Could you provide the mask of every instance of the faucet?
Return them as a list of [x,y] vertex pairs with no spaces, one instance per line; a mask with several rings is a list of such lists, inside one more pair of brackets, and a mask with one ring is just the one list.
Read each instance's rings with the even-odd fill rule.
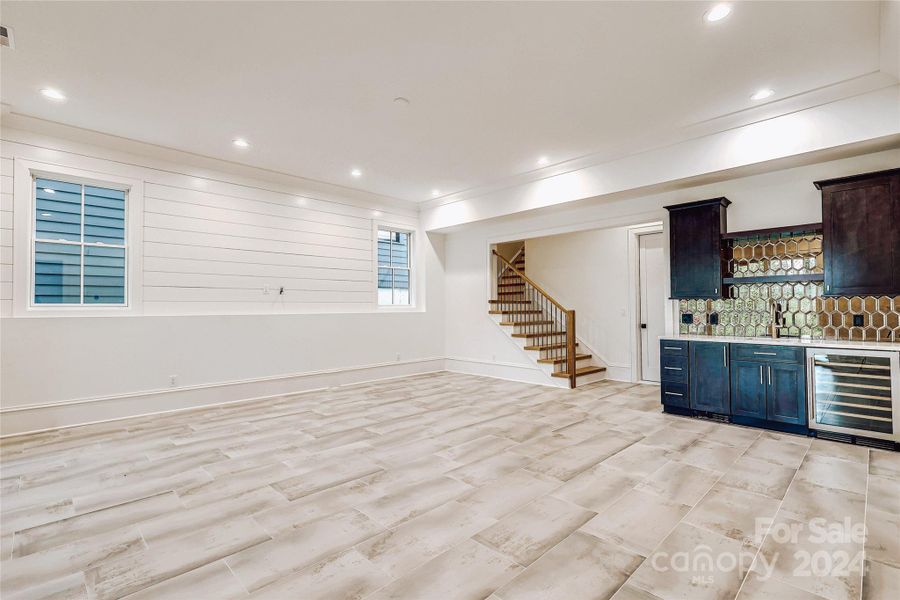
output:
[[769,326],[769,334],[772,339],[778,339],[780,336],[780,327],[784,324],[779,311],[779,305],[773,299],[769,299],[769,310],[771,319],[771,323]]

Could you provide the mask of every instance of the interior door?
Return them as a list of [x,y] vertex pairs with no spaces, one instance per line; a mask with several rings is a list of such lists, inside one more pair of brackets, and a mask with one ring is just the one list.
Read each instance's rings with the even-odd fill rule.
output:
[[660,382],[659,337],[664,335],[665,301],[664,279],[665,275],[663,248],[663,233],[644,234],[639,236],[640,311],[641,380]]

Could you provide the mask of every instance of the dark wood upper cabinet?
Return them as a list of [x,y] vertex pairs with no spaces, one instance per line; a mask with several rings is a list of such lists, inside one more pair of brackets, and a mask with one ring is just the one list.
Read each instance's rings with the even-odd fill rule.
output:
[[731,203],[725,197],[664,207],[669,211],[671,298],[723,298],[723,286],[722,281],[726,265],[722,251],[721,236],[726,230],[726,207]]
[[879,295],[900,295],[900,168],[884,171],[815,182],[816,187],[822,191],[823,213],[823,239],[825,282],[825,296]]

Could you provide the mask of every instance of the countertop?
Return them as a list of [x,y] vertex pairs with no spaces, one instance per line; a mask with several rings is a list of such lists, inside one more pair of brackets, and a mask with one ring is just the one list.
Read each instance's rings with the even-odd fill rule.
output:
[[885,342],[842,340],[824,340],[820,339],[804,340],[797,338],[782,338],[774,339],[766,337],[752,337],[695,335],[679,335],[661,336],[660,340],[703,341],[749,344],[797,346],[816,348],[830,348],[850,350],[865,350],[900,351],[900,342]]

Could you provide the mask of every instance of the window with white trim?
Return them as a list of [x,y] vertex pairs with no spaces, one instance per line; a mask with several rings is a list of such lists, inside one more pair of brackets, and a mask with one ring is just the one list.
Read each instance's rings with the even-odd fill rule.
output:
[[34,177],[33,260],[31,300],[33,305],[60,305],[123,306],[127,304],[127,267],[126,206],[127,192],[123,190],[41,177]]
[[411,305],[410,283],[411,279],[411,260],[410,251],[412,234],[408,232],[378,227],[377,237],[378,269],[378,286],[377,290],[378,298],[378,304],[382,306],[399,305]]

